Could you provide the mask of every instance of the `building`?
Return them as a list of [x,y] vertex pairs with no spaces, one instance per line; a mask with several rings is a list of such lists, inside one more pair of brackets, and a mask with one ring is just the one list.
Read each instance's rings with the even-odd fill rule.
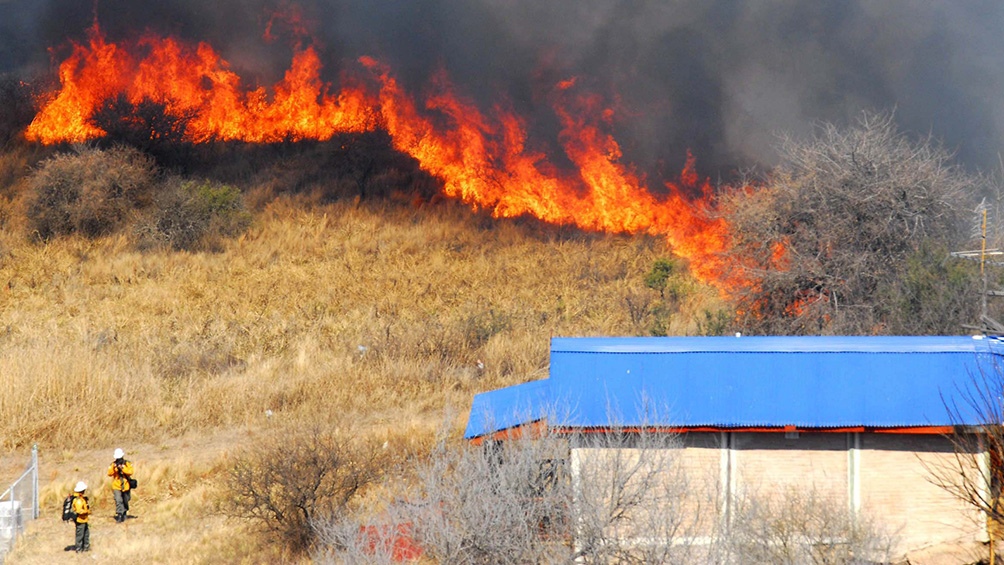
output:
[[[680,338],[556,338],[551,341],[549,378],[479,394],[474,399],[465,436],[472,441],[505,435],[532,423],[556,430],[642,429],[678,433],[683,441],[682,459],[690,472],[709,477],[719,518],[728,516],[730,502],[741,492],[799,489],[821,493],[839,510],[872,517],[897,536],[893,554],[917,562],[948,548],[967,548],[977,552],[988,539],[986,521],[977,511],[932,482],[931,470],[956,464],[951,433],[972,433],[981,423],[979,413],[965,405],[964,397],[988,371],[995,371],[1004,342],[985,337],[736,337]],[[973,459],[990,465],[985,453]],[[952,415],[945,404],[960,407]]]

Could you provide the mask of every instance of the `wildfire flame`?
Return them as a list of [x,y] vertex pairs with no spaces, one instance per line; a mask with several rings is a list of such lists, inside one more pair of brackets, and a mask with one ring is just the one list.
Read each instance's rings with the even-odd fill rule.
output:
[[96,24],[89,31],[88,45],[74,44],[72,54],[59,67],[60,91],[44,105],[25,133],[27,140],[50,144],[64,142],[84,142],[107,134],[91,121],[103,104],[121,95],[131,104],[148,101],[163,105],[167,115],[187,119],[185,137],[195,143],[213,140],[236,140],[256,143],[308,139],[327,140],[337,133],[366,131],[374,129],[376,113],[362,88],[346,87],[333,97],[320,78],[320,59],[312,46],[298,50],[284,78],[273,89],[271,101],[264,87],[245,91],[238,76],[208,44],[200,43],[194,48],[184,46],[172,38],[145,37],[136,49],[146,54],[139,59],[105,39]]
[[320,79],[321,61],[313,46],[298,47],[285,77],[271,89],[243,87],[240,78],[208,43],[186,46],[171,38],[147,36],[130,50],[108,42],[96,24],[89,31],[87,44],[74,44],[71,55],[59,66],[60,89],[47,97],[24,135],[28,140],[48,144],[86,141],[107,135],[92,119],[107,102],[123,97],[130,103],[152,102],[162,106],[166,115],[184,119],[184,139],[196,143],[218,140],[236,140],[255,143],[310,139],[325,140],[341,133],[386,130],[395,149],[412,156],[424,170],[442,180],[445,195],[505,218],[529,214],[548,222],[613,233],[643,233],[666,237],[676,254],[688,260],[695,277],[726,292],[742,283],[721,258],[729,237],[726,221],[707,215],[712,188],[696,174],[693,155],[689,155],[678,182],[666,183],[667,197],[657,198],[648,190],[644,178],[620,162],[621,150],[608,128],[613,112],[595,95],[577,93],[575,78],[555,85],[552,105],[561,125],[558,141],[577,170],[563,173],[550,166],[546,155],[527,149],[527,126],[518,115],[497,105],[488,115],[455,93],[444,72],[433,78],[433,93],[420,104],[401,87],[388,67],[369,57],[360,58],[360,77],[342,77],[343,86],[336,93]]

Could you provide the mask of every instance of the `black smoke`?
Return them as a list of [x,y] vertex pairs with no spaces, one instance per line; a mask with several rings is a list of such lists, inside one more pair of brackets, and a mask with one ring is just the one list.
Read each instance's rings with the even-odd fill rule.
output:
[[[294,4],[272,0],[100,0],[95,4],[70,0],[0,0],[0,72],[34,76],[51,72],[50,55],[58,60],[69,40],[82,40],[96,15],[110,40],[130,39],[147,30],[211,44],[249,81],[271,84],[288,65],[293,26],[286,25],[285,40],[265,42],[262,35],[273,13],[299,10],[321,52],[331,81],[365,54],[387,63],[406,88],[422,94],[436,70],[444,69],[459,91],[486,109],[501,102],[529,119],[534,144],[552,145],[557,123],[551,107],[555,82],[576,76],[578,87],[597,92],[616,110],[614,127],[627,159],[647,174],[673,176],[680,170],[688,148],[696,155],[701,174],[726,177],[738,167],[772,164],[778,134],[803,135],[819,120],[845,124],[864,111],[893,111],[902,130],[915,135],[932,134],[953,149],[968,168],[998,168],[1004,121],[1004,4],[998,1],[910,0],[731,1],[727,0],[302,0]],[[283,38],[284,23],[274,23],[275,34]]]

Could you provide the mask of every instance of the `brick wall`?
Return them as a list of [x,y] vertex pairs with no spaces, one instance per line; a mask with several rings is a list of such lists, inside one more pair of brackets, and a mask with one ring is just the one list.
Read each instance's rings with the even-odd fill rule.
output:
[[954,452],[947,438],[935,435],[875,434],[862,434],[859,467],[861,491],[861,511],[897,531],[904,549],[913,549],[946,543],[964,542],[985,539],[985,527],[978,512],[963,504],[932,482],[929,469],[956,465]]
[[800,434],[797,438],[787,439],[784,433],[734,433],[734,467],[737,474],[736,485],[744,489],[767,496],[772,492],[784,492],[789,489],[813,491],[821,498],[833,500],[839,509],[847,509],[848,474],[847,434]]
[[[954,464],[954,452],[949,441],[938,435],[884,434],[856,434],[838,433],[800,433],[796,439],[781,433],[734,432],[730,434],[702,432],[682,434],[683,448],[677,455],[671,481],[685,480],[686,487],[676,511],[696,517],[684,528],[691,536],[704,537],[713,533],[724,509],[724,493],[745,494],[767,497],[793,489],[808,492],[832,505],[835,512],[849,512],[855,507],[862,517],[870,518],[899,542],[892,554],[902,555],[931,546],[986,540],[985,526],[979,514],[931,482],[929,468]],[[583,465],[603,459],[602,450],[578,450]]]

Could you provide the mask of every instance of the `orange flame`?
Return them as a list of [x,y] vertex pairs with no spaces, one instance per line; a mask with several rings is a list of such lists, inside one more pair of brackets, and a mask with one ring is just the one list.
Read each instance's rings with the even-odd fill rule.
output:
[[236,140],[257,143],[309,139],[327,140],[337,133],[367,131],[375,127],[372,105],[361,88],[345,88],[336,96],[329,95],[326,86],[320,79],[320,59],[312,47],[298,50],[283,80],[276,85],[270,102],[264,88],[244,91],[239,78],[209,45],[201,43],[194,49],[183,46],[172,38],[147,37],[140,42],[140,49],[149,53],[139,61],[113,43],[108,43],[96,25],[90,29],[88,46],[75,44],[71,56],[59,66],[61,90],[37,115],[24,134],[27,139],[45,144],[64,142],[81,142],[101,137],[106,134],[91,120],[106,101],[123,94],[133,104],[146,100],[163,105],[168,115],[187,119],[185,135],[189,141]]
[[297,48],[288,72],[268,93],[264,88],[246,89],[227,63],[207,43],[188,48],[171,38],[146,37],[137,47],[140,59],[105,39],[95,23],[87,45],[74,44],[71,56],[59,66],[60,90],[46,102],[25,133],[27,139],[45,144],[86,141],[106,135],[92,120],[104,103],[123,95],[133,105],[147,100],[162,105],[166,114],[184,119],[186,140],[197,143],[213,140],[237,140],[256,143],[308,139],[326,140],[339,133],[386,129],[395,148],[415,158],[422,169],[442,180],[445,195],[490,211],[498,218],[529,214],[548,222],[597,231],[665,236],[676,254],[689,260],[694,276],[725,291],[743,283],[721,257],[728,244],[728,225],[708,214],[712,186],[698,177],[690,153],[678,182],[665,184],[669,195],[659,199],[649,191],[643,177],[621,162],[621,147],[609,132],[613,112],[596,96],[579,93],[575,77],[555,85],[552,102],[561,127],[558,140],[576,171],[563,173],[549,163],[545,155],[526,148],[527,126],[517,114],[496,106],[489,116],[456,94],[443,72],[433,78],[434,93],[425,99],[422,107],[402,89],[388,68],[370,57],[359,59],[378,84],[371,90],[346,77],[340,91],[333,95],[320,77],[321,62],[313,47]]

